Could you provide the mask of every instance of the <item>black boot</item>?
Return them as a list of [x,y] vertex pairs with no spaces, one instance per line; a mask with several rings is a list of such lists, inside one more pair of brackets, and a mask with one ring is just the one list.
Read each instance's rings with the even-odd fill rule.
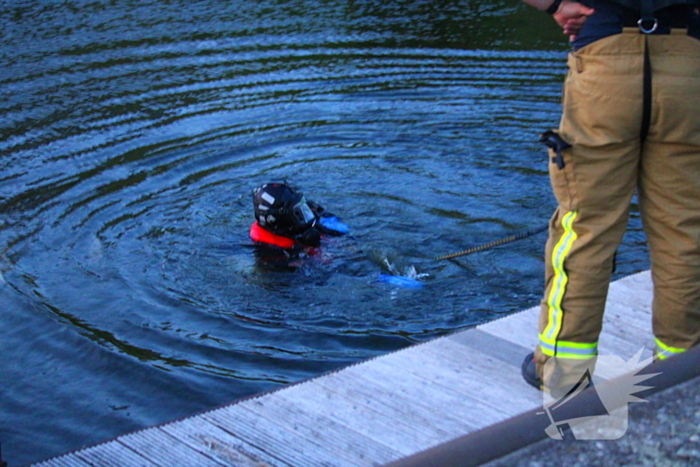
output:
[[529,353],[525,358],[521,366],[521,372],[524,379],[528,384],[534,387],[539,390],[543,390],[544,386],[542,381],[537,372],[536,364],[534,358],[534,353]]

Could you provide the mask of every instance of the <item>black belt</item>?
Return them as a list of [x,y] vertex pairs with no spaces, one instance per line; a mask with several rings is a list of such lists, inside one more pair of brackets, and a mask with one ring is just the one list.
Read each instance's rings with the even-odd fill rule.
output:
[[690,14],[689,7],[685,5],[676,5],[659,10],[654,13],[654,20],[641,20],[641,15],[640,11],[626,8],[623,9],[623,27],[639,27],[641,32],[653,34],[670,34],[670,29],[687,29],[689,26],[689,18]]

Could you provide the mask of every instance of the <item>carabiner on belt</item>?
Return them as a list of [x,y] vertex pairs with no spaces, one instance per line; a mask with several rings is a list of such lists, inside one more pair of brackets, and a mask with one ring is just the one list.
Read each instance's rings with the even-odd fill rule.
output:
[[[657,30],[658,26],[658,19],[654,17],[650,18],[640,18],[637,23],[639,28],[642,33],[647,34],[652,34]],[[654,24],[649,28],[645,28],[645,23],[651,22],[650,21]]]
[[[640,18],[637,24],[641,32],[645,34],[650,34],[654,33],[657,29],[659,24],[657,19],[654,14],[654,0],[641,0]],[[648,28],[645,26],[651,22],[654,23]]]

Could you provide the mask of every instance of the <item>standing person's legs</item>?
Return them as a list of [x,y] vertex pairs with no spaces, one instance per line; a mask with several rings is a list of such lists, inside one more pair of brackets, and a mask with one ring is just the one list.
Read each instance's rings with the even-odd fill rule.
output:
[[640,176],[640,202],[651,255],[654,288],[653,325],[657,345],[656,352],[661,359],[700,343],[700,41],[686,36],[649,36],[650,57],[652,68],[652,116],[649,136],[644,146]]
[[[539,323],[540,343],[535,353],[538,372],[545,384],[551,387],[575,384],[586,368],[593,369],[614,255],[626,228],[631,199],[636,186],[639,166],[643,52],[643,42],[636,36],[625,34],[602,39],[569,56],[569,73],[565,85],[564,106],[559,135],[573,146],[564,151],[564,168],[550,163],[550,177],[559,206],[550,222],[550,235],[546,249],[546,286]],[[543,365],[553,356],[557,365]]]

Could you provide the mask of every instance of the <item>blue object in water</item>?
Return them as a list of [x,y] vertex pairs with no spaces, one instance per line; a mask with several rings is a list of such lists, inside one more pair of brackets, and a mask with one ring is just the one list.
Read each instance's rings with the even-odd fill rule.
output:
[[417,289],[423,287],[423,283],[415,279],[403,276],[399,276],[383,274],[379,274],[379,281],[384,282],[404,288],[408,288]]
[[336,216],[330,216],[328,217],[320,217],[319,221],[322,227],[326,229],[337,233],[343,235],[349,233],[349,227],[344,223]]

